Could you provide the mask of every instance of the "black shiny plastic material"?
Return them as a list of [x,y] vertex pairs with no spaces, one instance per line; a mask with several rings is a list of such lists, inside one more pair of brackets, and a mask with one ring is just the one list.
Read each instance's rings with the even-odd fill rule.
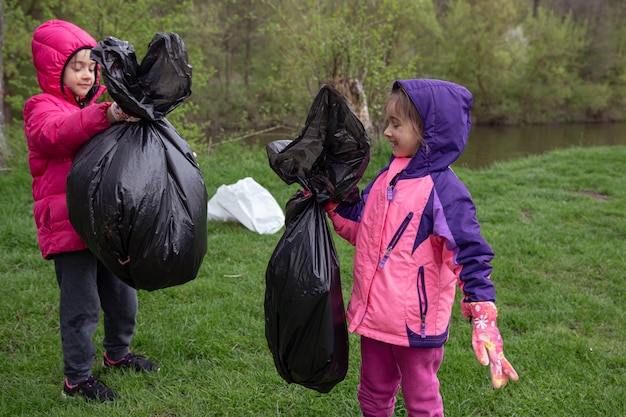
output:
[[363,125],[345,98],[333,87],[324,84],[317,94],[309,111],[303,129],[293,141],[280,140],[269,143],[266,147],[271,168],[288,184],[297,182],[315,195],[318,202],[324,204],[331,200],[335,202],[355,202],[360,200],[355,187],[362,176],[369,161],[370,144]]
[[182,39],[175,33],[157,33],[149,44],[147,53],[139,65],[133,46],[129,42],[110,37],[99,43],[91,52],[91,57],[102,67],[102,75],[108,92],[127,114],[149,120],[160,120],[184,101],[191,93],[192,68],[188,63],[187,53]]
[[183,42],[175,33],[159,33],[154,38],[141,65],[137,64],[133,47],[127,42],[111,38],[99,43],[92,53],[92,58],[102,66],[103,77],[111,95],[126,113],[141,118],[141,121],[117,124],[95,136],[78,151],[67,180],[67,196],[70,221],[80,236],[102,263],[126,283],[138,289],[154,290],[185,283],[196,277],[207,250],[207,192],[203,177],[190,147],[164,116],[191,94],[191,72]]
[[265,335],[277,369],[284,381],[298,384],[325,394],[345,378],[348,367],[348,340],[338,258],[324,209],[324,204],[331,200],[335,202],[355,202],[359,200],[357,185],[369,161],[369,142],[362,125],[345,99],[333,87],[323,86],[314,101],[303,130],[294,141],[275,141],[266,146],[271,166],[286,183],[298,182],[313,195],[306,197],[301,190],[291,197],[286,207],[286,229],[270,258],[266,272],[265,315]]

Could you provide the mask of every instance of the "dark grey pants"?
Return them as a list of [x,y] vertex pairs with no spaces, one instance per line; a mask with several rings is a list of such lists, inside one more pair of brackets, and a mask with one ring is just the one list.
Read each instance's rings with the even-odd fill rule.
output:
[[93,339],[99,322],[101,308],[104,314],[104,336],[103,345],[108,357],[114,360],[122,358],[128,351],[133,335],[138,304],[136,290],[119,279],[104,266],[89,250],[58,254],[54,256],[55,269],[60,291],[60,327],[64,364],[64,373],[71,384],[78,383],[91,375],[91,369],[95,359],[96,350]]

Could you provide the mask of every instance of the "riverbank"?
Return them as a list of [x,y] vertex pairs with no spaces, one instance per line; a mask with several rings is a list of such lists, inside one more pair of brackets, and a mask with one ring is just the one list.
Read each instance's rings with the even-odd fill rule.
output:
[[[562,149],[579,146],[584,147],[626,145],[626,122],[620,123],[574,123],[510,126],[495,126],[473,125],[470,134],[467,146],[459,160],[455,162],[455,166],[478,170],[486,168],[496,163],[514,160],[532,155],[539,155],[557,149]],[[299,132],[294,128],[280,126],[259,132],[232,138],[231,141],[250,146],[258,145],[263,146],[270,141],[285,139],[290,140],[295,138]],[[214,142],[209,147],[220,147],[220,142]]]
[[[499,164],[483,170],[455,169],[474,197],[484,235],[496,252],[492,277],[497,287],[500,329],[504,338],[506,355],[520,375],[520,380],[498,391],[492,390],[487,370],[478,364],[471,349],[471,329],[455,304],[450,336],[440,377],[447,416],[617,416],[626,414],[626,310],[624,242],[626,238],[626,146],[566,149]],[[0,275],[3,281],[0,296],[0,373],[2,384],[0,415],[58,416],[291,416],[358,416],[357,390],[359,357],[357,337],[350,336],[350,367],[346,379],[326,395],[285,383],[277,374],[264,337],[264,270],[281,233],[260,236],[235,223],[208,223],[208,254],[197,278],[185,285],[152,292],[141,291],[137,331],[133,344],[134,350],[161,363],[161,372],[151,375],[106,372],[100,377],[121,395],[113,405],[61,400],[62,363],[58,327],[58,293],[52,263],[41,260],[35,239],[30,182],[23,145],[14,145],[15,158],[10,161],[12,171],[0,174]],[[198,156],[210,196],[222,185],[250,176],[271,192],[282,207],[298,186],[286,186],[269,167],[263,148],[226,144]],[[345,299],[349,296],[352,247],[336,237]],[[370,180],[387,158],[386,151],[376,150],[364,181]],[[101,354],[102,328],[97,333],[98,358]],[[406,415],[400,398],[395,414]]]

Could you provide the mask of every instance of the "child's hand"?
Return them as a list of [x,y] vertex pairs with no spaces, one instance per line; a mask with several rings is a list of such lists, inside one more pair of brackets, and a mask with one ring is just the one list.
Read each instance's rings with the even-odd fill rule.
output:
[[116,102],[113,102],[111,106],[107,109],[107,118],[111,123],[124,122],[138,122],[140,119],[136,117],[126,114]]
[[490,370],[492,378],[492,385],[496,389],[506,385],[509,379],[516,381],[518,380],[518,375],[512,366],[505,357],[503,351],[503,341],[496,324],[497,312],[497,308],[493,302],[473,302],[469,303],[462,303],[464,317],[472,317],[473,325],[472,345],[478,360],[483,366],[490,365]]
[[[333,202],[329,201],[324,207],[324,211],[328,212],[335,211],[333,210],[337,207],[338,203]],[[311,197],[313,194],[309,191],[305,189],[302,189],[301,191],[304,197],[307,198]]]

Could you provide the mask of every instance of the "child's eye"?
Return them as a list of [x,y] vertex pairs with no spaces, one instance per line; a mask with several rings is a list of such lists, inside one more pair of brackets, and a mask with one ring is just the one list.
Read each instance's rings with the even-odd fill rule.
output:
[[75,65],[73,68],[74,71],[79,72],[86,68],[90,73],[96,72],[95,71],[95,66],[92,66],[86,67],[82,65]]
[[388,126],[390,126],[396,129],[401,125],[400,121],[397,118],[393,117],[389,119],[388,118],[387,124],[388,122]]

